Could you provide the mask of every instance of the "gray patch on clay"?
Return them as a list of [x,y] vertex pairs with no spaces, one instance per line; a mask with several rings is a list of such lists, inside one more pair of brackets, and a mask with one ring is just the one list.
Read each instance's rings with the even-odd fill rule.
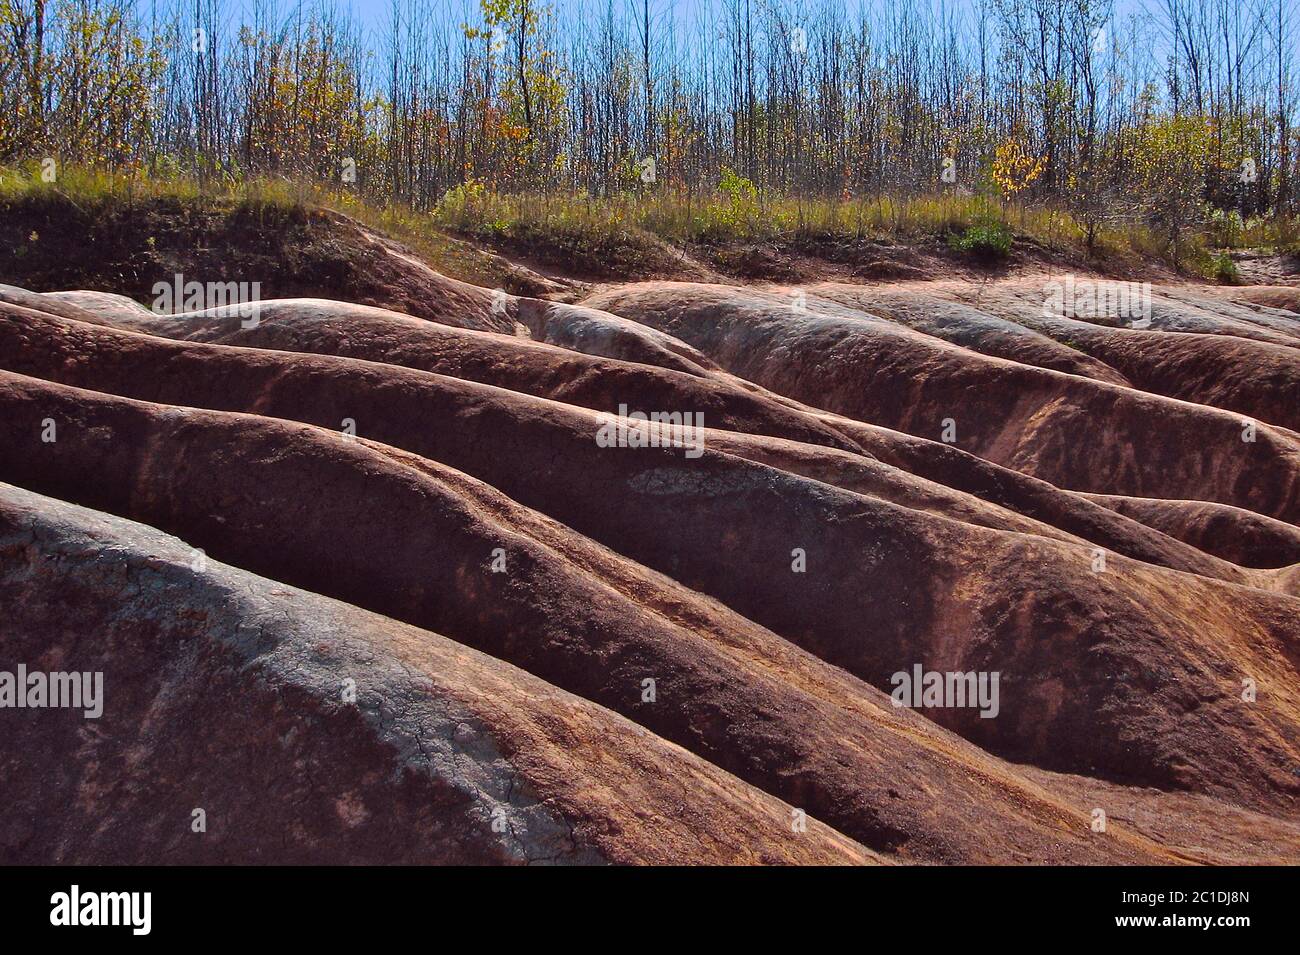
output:
[[[366,611],[208,559],[202,573],[191,569],[192,548],[152,527],[0,483],[0,498],[18,518],[0,526],[0,550],[17,547],[28,552],[30,562],[53,559],[58,573],[97,573],[116,582],[123,602],[115,616],[134,621],[149,610],[133,605],[145,598],[156,605],[168,592],[182,591],[188,607],[207,613],[210,623],[202,635],[236,652],[246,670],[255,669],[273,684],[292,686],[322,700],[334,697],[345,675],[357,678],[357,705],[376,741],[394,750],[393,780],[410,771],[446,784],[480,807],[481,838],[495,842],[503,855],[525,863],[599,864],[608,861],[593,847],[576,845],[569,825],[543,805],[495,745],[492,730],[458,700],[428,693],[429,675],[419,678],[398,660],[358,635],[371,621],[377,627],[406,627]],[[491,815],[498,807],[506,813],[507,832],[492,832]],[[11,578],[30,569],[10,561],[0,571]],[[446,639],[419,630],[425,639]],[[329,646],[329,656],[316,648]]]

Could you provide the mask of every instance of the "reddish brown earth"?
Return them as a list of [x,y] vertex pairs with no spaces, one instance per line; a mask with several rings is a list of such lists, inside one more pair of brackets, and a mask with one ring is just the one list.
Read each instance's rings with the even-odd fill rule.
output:
[[1233,504],[1283,519],[1300,511],[1300,434],[1260,420],[1250,442],[1244,441],[1241,416],[1216,407],[1172,400],[1133,388],[981,353],[873,313],[868,302],[849,307],[808,289],[801,307],[789,292],[679,283],[644,283],[601,291],[586,301],[683,339],[729,371],[786,396],[823,409],[928,438],[941,439],[950,421],[955,444],[979,456],[1068,489],[1135,496],[1191,498]]
[[[659,282],[603,287],[577,306],[503,295],[433,278],[419,315],[315,298],[264,302],[253,328],[217,311],[162,316],[108,292],[45,294],[0,286],[0,588],[18,608],[0,666],[105,671],[105,716],[90,725],[69,713],[27,711],[0,748],[17,809],[0,815],[0,858],[19,861],[916,862],[1156,863],[1300,862],[1300,438],[1295,429],[1300,317],[1277,307],[1162,287],[1148,328],[1043,316],[1028,280],[757,288]],[[967,705],[899,709],[890,698],[894,673],[929,670],[1000,675],[997,715]],[[640,428],[679,447],[601,447],[596,438],[619,410],[703,413],[703,430]],[[38,775],[32,753],[58,754],[59,774]],[[189,831],[193,807],[209,806],[209,833]],[[104,798],[115,805],[112,831],[94,825]],[[358,702],[340,701],[338,685],[355,673]]]
[[1089,495],[1093,500],[1202,550],[1243,567],[1273,568],[1300,565],[1300,528],[1243,509],[1208,502],[1135,498],[1109,495]]
[[[112,705],[89,735],[76,718],[50,719],[30,711],[10,725],[4,753],[6,804],[0,827],[0,853],[7,862],[336,863],[529,863],[672,862],[683,856],[716,863],[873,863],[879,858],[815,821],[804,834],[790,831],[791,808],[618,716],[451,640],[212,561],[196,571],[191,548],[153,528],[0,485],[0,590],[9,609],[3,658],[58,668],[71,661],[102,672]],[[39,774],[27,771],[23,751],[72,755]],[[191,831],[191,806],[205,810],[207,831]],[[104,826],[105,803],[118,819],[135,819],[134,825]],[[356,682],[356,702],[344,701],[341,687],[348,678]],[[599,749],[578,743],[599,738]]]

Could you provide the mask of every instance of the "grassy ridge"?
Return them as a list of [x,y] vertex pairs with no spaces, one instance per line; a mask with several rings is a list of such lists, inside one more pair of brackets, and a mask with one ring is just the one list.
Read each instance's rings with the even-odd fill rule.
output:
[[[466,245],[466,239],[578,274],[635,278],[679,272],[682,252],[703,253],[704,259],[723,264],[727,256],[713,253],[735,246],[792,243],[816,256],[816,244],[884,238],[906,244],[931,243],[983,261],[1003,258],[1016,246],[1034,245],[1102,265],[1153,261],[1219,281],[1232,280],[1226,249],[1251,247],[1296,251],[1300,232],[1295,221],[1213,219],[1208,229],[1183,244],[1178,262],[1152,231],[1138,224],[1102,227],[1092,253],[1085,248],[1085,229],[1069,212],[1059,209],[995,203],[983,197],[954,195],[829,199],[761,198],[742,179],[706,196],[625,193],[612,197],[511,195],[496,193],[473,181],[448,193],[434,209],[425,211],[394,204],[378,207],[362,202],[346,188],[282,179],[200,182],[185,178],[151,179],[135,174],[73,168],[61,169],[56,182],[43,182],[37,168],[0,169],[0,207],[29,206],[55,196],[89,212],[147,202],[169,201],[201,208],[267,212],[326,208],[342,212],[411,246],[440,271],[487,286],[501,283],[489,258]],[[22,249],[6,249],[0,255],[22,254]]]

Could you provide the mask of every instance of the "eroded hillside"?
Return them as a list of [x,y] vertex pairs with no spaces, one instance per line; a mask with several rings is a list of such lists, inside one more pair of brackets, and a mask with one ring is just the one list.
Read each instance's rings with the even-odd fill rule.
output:
[[[789,286],[643,281],[572,291],[564,303],[451,281],[376,238],[397,292],[336,298],[284,298],[160,315],[100,280],[97,290],[0,287],[0,591],[13,611],[0,639],[0,670],[102,671],[103,715],[14,710],[0,753],[10,807],[0,820],[0,859],[7,861],[327,861],[831,863],[1300,862],[1300,316],[1292,289],[1156,287],[1141,317],[1051,313],[1050,276]],[[900,673],[996,675],[993,699],[896,706]],[[207,831],[190,828],[194,808],[205,808]]]

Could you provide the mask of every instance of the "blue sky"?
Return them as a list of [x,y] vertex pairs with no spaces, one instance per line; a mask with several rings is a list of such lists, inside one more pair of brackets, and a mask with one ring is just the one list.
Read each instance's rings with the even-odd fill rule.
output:
[[[392,10],[392,0],[277,0],[281,19],[287,20],[300,3],[303,8],[330,7],[354,12],[370,31],[369,45],[378,52],[382,49]],[[641,0],[536,0],[555,10],[564,29],[579,29],[604,16],[611,8],[615,15],[632,18],[639,15]],[[715,15],[723,16],[727,0],[651,0],[651,8],[661,19],[659,29],[670,20],[688,47],[693,46],[700,16],[711,6]],[[873,12],[889,5],[878,0],[771,0],[793,10],[792,24],[800,25],[800,14],[813,19],[824,5],[832,3],[847,13],[847,19],[854,22],[863,11],[869,23]],[[1112,30],[1123,31],[1130,15],[1148,13],[1154,20],[1163,21],[1164,0],[1113,0]],[[447,11],[436,19],[444,26],[462,23],[481,24],[478,0],[430,0],[434,8]],[[893,0],[894,7],[912,3],[960,16],[973,24],[978,17],[979,0]],[[242,0],[223,0],[228,23],[232,25],[243,19],[242,13],[252,5]],[[142,10],[147,11],[151,5],[170,8],[177,0],[137,0]],[[1150,52],[1159,60],[1167,44],[1156,37]],[[180,0],[181,10],[189,14],[193,9],[193,0]],[[765,0],[751,0],[756,19]]]
[[[561,15],[581,15],[599,11],[603,13],[610,5],[618,16],[634,9],[639,13],[641,0],[541,0],[548,6],[552,7]],[[324,4],[354,11],[368,24],[381,27],[387,23],[392,5],[391,0],[319,0]],[[724,0],[651,0],[652,10],[684,23],[692,21],[702,8],[712,4],[720,11]],[[460,19],[473,18],[479,8],[478,0],[433,0],[437,5],[455,12]],[[1125,20],[1128,14],[1158,3],[1160,0],[1115,0],[1113,5],[1119,20]],[[834,0],[836,5],[853,12],[882,5],[878,0]],[[936,6],[942,1],[951,10],[973,12],[977,5],[976,0],[933,0]],[[785,0],[786,6],[796,11],[807,10],[811,13],[819,4]],[[296,0],[281,0],[281,7],[286,13],[294,8]],[[763,0],[752,0],[756,15]],[[303,0],[305,6],[314,6],[313,0]],[[151,0],[140,0],[146,7]]]

